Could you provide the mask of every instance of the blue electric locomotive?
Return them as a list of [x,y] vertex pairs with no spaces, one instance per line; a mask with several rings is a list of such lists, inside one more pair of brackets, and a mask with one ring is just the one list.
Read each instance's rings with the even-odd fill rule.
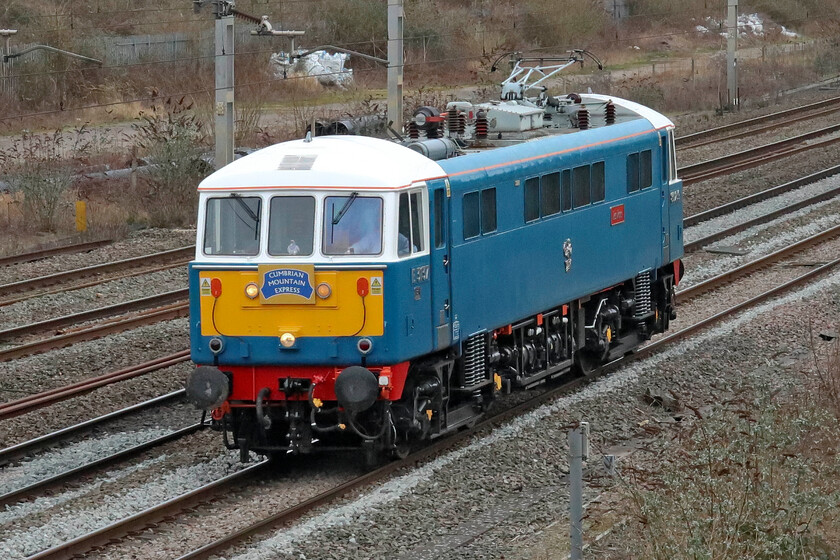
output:
[[543,96],[535,102],[519,97],[491,103],[452,102],[441,115],[429,106],[420,109],[409,127],[411,138],[401,143],[355,136],[325,136],[277,144],[234,162],[201,182],[196,259],[190,265],[192,358],[199,366],[188,379],[188,395],[197,405],[209,410],[228,447],[267,453],[306,453],[316,449],[362,447],[370,453],[404,454],[413,441],[436,437],[477,421],[500,390],[526,388],[575,369],[585,374],[666,330],[674,314],[674,289],[680,278],[683,249],[681,183],[676,174],[673,124],[663,116],[634,102],[592,94],[572,95],[561,99]]

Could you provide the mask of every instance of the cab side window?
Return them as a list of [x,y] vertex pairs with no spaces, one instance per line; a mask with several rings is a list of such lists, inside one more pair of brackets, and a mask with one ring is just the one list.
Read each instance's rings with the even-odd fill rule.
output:
[[409,193],[401,193],[399,198],[398,223],[398,256],[402,257],[423,251],[425,242],[424,217],[422,201],[422,194],[419,190]]

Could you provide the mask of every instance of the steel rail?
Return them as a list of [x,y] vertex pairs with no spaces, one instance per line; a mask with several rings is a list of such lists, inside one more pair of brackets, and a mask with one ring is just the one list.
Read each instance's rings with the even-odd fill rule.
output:
[[684,227],[690,227],[697,224],[758,202],[766,200],[840,173],[840,164],[790,182],[789,182],[759,192],[693,215],[683,219]]
[[131,271],[116,275],[104,275],[93,280],[81,283],[74,283],[70,286],[62,285],[48,289],[40,290],[37,289],[28,291],[15,297],[0,299],[0,307],[3,307],[31,299],[35,297],[41,297],[57,293],[65,293],[69,291],[90,287],[118,280],[152,273],[186,265],[190,261],[180,261],[160,266],[136,269]]
[[690,144],[695,141],[718,134],[765,122],[799,113],[829,106],[840,103],[840,97],[833,98],[798,107],[769,114],[701,131],[676,138],[675,142],[677,146],[684,144]]
[[150,361],[64,386],[38,393],[12,401],[0,404],[0,420],[17,416],[45,406],[51,405],[66,399],[86,393],[100,387],[162,369],[188,361],[190,357],[190,350],[185,350],[161,357]]
[[692,149],[712,144],[729,141],[767,132],[778,130],[780,126],[788,126],[792,124],[810,120],[840,111],[840,105],[831,108],[787,120],[783,123],[771,124],[725,136],[720,138],[703,140],[682,147],[683,150]]
[[192,434],[204,428],[206,424],[197,423],[179,429],[131,447],[97,459],[71,469],[34,482],[22,487],[0,495],[0,508],[27,499],[37,490],[63,482],[73,476],[91,471],[96,468],[113,464],[169,442]]
[[82,268],[19,281],[0,286],[0,296],[8,295],[30,290],[34,287],[39,288],[78,279],[119,271],[136,267],[148,266],[149,262],[154,262],[189,259],[195,254],[195,246],[189,246],[137,257]]
[[840,195],[840,186],[800,201],[789,205],[784,208],[778,209],[749,220],[744,221],[736,225],[713,233],[685,244],[683,249],[687,253],[691,253],[701,249],[705,246],[726,237],[760,224],[768,222],[793,212],[824,201],[830,200]]
[[736,278],[749,274],[767,266],[776,261],[807,249],[813,246],[830,240],[840,235],[840,224],[829,229],[806,238],[767,255],[746,263],[740,266],[705,280],[691,287],[677,292],[677,296],[681,298],[690,299],[712,290],[731,281]]
[[840,266],[840,258],[839,258],[818,266],[808,272],[734,306],[724,311],[720,312],[651,343],[639,349],[632,355],[643,357],[649,355],[668,343],[680,340],[735,313],[758,304],[793,287],[801,285],[814,278]]
[[128,415],[149,408],[183,397],[185,393],[184,388],[169,393],[89,420],[7,447],[0,450],[0,467],[54,445],[63,438],[69,437],[85,430]]
[[337,486],[290,508],[284,510],[181,556],[176,560],[190,560],[205,559],[229,549],[233,546],[248,539],[293,522],[316,507],[329,504],[345,496],[352,491],[379,481],[395,472],[440,453],[509,418],[520,415],[556,398],[569,393],[620,367],[649,356],[670,344],[685,339],[699,330],[729,317],[746,308],[759,304],[776,295],[801,284],[840,265],[840,258],[805,274],[679,331],[648,344],[627,356],[605,365],[597,375],[574,379],[505,411],[499,415],[484,420],[472,428],[434,443],[402,460],[391,463],[360,477]]
[[61,246],[2,257],[0,257],[0,267],[16,264],[35,261],[62,254],[86,252],[114,242],[110,239],[99,240]]
[[123,332],[130,329],[163,321],[184,317],[188,315],[188,306],[180,303],[176,303],[156,310],[145,312],[119,320],[97,325],[46,339],[16,346],[0,351],[0,362],[7,361],[51,350],[65,347],[77,343],[97,339],[112,334]]
[[34,334],[84,322],[123,314],[135,311],[157,308],[167,304],[176,303],[186,305],[184,301],[189,295],[189,289],[181,289],[104,307],[11,328],[0,330],[0,341],[6,340],[28,334]]
[[784,158],[804,152],[833,145],[840,142],[840,137],[826,140],[811,144],[805,144],[798,147],[788,147],[775,152],[757,156],[739,163],[735,163],[727,165],[695,175],[691,176],[684,180],[684,184],[691,184],[719,176],[731,174],[740,171],[752,168]]
[[838,124],[791,138],[753,148],[732,154],[683,167],[678,170],[678,176],[682,177],[684,184],[691,184],[715,176],[759,165],[770,159],[778,158],[829,145],[838,142],[840,138],[832,139],[812,144],[801,145],[803,142],[840,131],[840,124]]
[[219,490],[228,488],[255,475],[265,469],[269,462],[264,460],[210,483],[140,512],[129,517],[28,557],[31,560],[50,558],[60,558],[65,559],[84,554],[93,548],[107,543],[148,526],[167,517],[172,516],[198,504],[209,501]]

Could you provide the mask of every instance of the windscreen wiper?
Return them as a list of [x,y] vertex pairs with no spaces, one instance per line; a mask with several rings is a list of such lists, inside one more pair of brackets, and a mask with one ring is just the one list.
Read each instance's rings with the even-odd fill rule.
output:
[[230,197],[238,202],[241,207],[254,222],[255,240],[258,235],[260,219],[258,215],[254,213],[243,199],[237,194],[233,193]]
[[334,226],[337,225],[349,209],[349,208],[358,196],[358,192],[353,192],[334,218],[333,217],[332,223]]

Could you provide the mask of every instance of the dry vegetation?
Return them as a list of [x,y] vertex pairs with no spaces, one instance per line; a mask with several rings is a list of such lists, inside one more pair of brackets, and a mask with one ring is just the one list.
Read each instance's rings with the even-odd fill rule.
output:
[[840,342],[813,337],[814,363],[797,382],[782,383],[773,389],[743,376],[731,390],[731,397],[718,403],[687,403],[682,420],[659,432],[658,441],[652,441],[621,465],[619,478],[589,511],[590,521],[610,535],[597,545],[599,557],[611,560],[646,558],[657,560],[690,559],[742,560],[799,559],[836,559],[840,550],[840,456],[836,442],[840,439]]
[[[0,169],[17,191],[0,210],[8,228],[71,233],[73,225],[71,202],[80,197],[89,202],[91,227],[117,231],[133,224],[188,224],[192,218],[190,196],[158,196],[163,184],[175,181],[147,173],[132,180],[79,181],[81,174],[180,157],[166,151],[188,149],[194,164],[167,166],[185,174],[181,185],[194,186],[202,172],[197,155],[211,152],[213,95],[212,16],[209,5],[196,15],[189,0],[9,0],[0,7],[0,28],[19,29],[11,45],[43,43],[104,60],[103,68],[40,51],[15,60],[12,70],[15,79],[0,88]],[[631,0],[629,17],[618,23],[604,10],[602,0],[410,0],[406,2],[406,113],[423,104],[443,105],[453,87],[470,86],[492,98],[503,72],[488,73],[491,62],[513,50],[559,54],[572,47],[587,47],[601,57],[608,69],[593,73],[592,65],[567,72],[560,87],[585,88],[630,98],[666,112],[711,109],[721,105],[725,79],[723,57],[718,54],[724,42],[707,18],[723,19],[725,4],[722,0]],[[284,39],[251,38],[243,21],[237,45],[237,145],[261,146],[301,135],[315,120],[384,112],[385,71],[381,67],[360,58],[351,59],[356,85],[344,91],[328,91],[311,79],[279,79],[266,64],[270,53],[289,47]],[[763,37],[741,40],[740,72],[743,100],[772,99],[779,91],[840,72],[840,48],[835,41],[840,0],[761,0],[741,3],[741,12],[761,12],[771,21],[796,31],[807,46],[794,54],[777,48],[791,42],[773,25]],[[315,0],[291,3],[239,0],[236,8],[257,15],[268,14],[276,28],[307,30],[303,45],[336,44],[384,58],[386,52],[387,22],[385,0]],[[79,144],[84,148],[61,159],[51,154],[45,163],[25,171],[62,175],[60,200],[24,204],[21,169],[24,130],[31,131],[28,142],[38,138],[43,152],[53,143]],[[128,43],[143,35],[182,34],[186,40],[170,53],[139,50],[139,57],[126,62],[104,45],[117,39]],[[79,139],[76,129],[101,138],[91,144]],[[176,201],[173,209],[156,208],[159,200]],[[713,28],[706,34],[694,30],[699,23]]]

